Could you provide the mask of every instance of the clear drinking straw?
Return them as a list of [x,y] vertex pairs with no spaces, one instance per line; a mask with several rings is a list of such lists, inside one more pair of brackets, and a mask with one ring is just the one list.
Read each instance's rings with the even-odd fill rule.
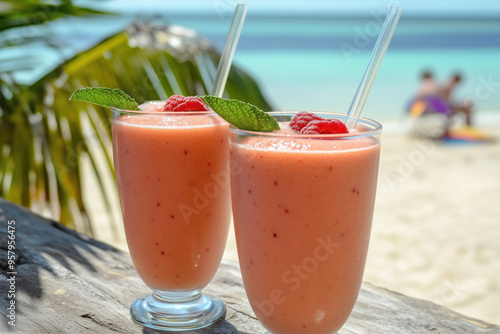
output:
[[226,42],[218,67],[211,94],[213,96],[222,97],[225,86],[230,69],[232,61],[243,26],[248,6],[245,4],[239,3],[236,8]]
[[376,43],[366,70],[348,111],[345,124],[348,129],[353,129],[356,125],[360,116],[374,81],[383,58],[387,50],[401,15],[402,11],[401,9],[393,6],[387,15]]

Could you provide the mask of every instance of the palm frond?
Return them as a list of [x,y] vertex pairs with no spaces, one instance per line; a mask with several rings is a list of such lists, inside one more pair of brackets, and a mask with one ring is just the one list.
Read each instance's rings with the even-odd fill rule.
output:
[[33,0],[2,0],[2,5],[9,10],[0,11],[0,32],[10,29],[38,25],[43,25],[44,23],[52,21],[62,17],[73,16],[80,16],[104,14],[110,15],[111,13],[96,10],[89,8],[77,6],[71,1],[65,0],[55,1]]

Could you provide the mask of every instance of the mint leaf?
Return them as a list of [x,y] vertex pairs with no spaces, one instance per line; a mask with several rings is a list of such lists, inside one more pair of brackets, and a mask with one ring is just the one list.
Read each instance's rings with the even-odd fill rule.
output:
[[88,87],[86,88],[77,89],[71,96],[69,100],[76,101],[90,102],[91,103],[110,108],[110,107],[114,107],[119,109],[132,110],[139,110],[137,102],[131,97],[122,91],[118,89],[114,89],[99,87]]
[[275,130],[279,130],[280,128],[277,122],[273,117],[259,109],[258,107],[241,101],[230,99],[224,99],[212,96],[202,96],[201,99],[215,112],[226,121],[237,128],[244,130],[264,132],[269,132]]

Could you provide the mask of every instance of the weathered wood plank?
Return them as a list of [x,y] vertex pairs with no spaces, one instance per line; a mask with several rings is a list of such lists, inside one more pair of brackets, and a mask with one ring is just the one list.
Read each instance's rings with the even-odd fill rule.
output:
[[[0,261],[1,273],[0,290],[2,294],[0,301],[0,312],[5,319],[0,328],[2,333],[10,331],[20,333],[157,333],[153,330],[144,329],[132,321],[129,314],[129,306],[136,297],[150,292],[135,271],[128,254],[66,228],[56,222],[39,217],[28,210],[0,199]],[[355,308],[348,322],[339,333],[420,333],[431,332],[444,334],[449,333],[500,333],[500,327],[463,316],[448,309],[429,302],[408,297],[365,283],[362,288]],[[222,298],[227,307],[227,319],[210,328],[189,332],[199,334],[267,333],[255,317],[248,303],[243,287],[238,265],[234,263],[223,263],[213,281],[204,291]],[[11,277],[7,261],[9,236],[7,232],[9,220],[15,223],[15,244],[16,261],[15,288],[16,315],[14,328],[8,324],[9,304],[12,299],[7,296],[12,282],[6,280]]]

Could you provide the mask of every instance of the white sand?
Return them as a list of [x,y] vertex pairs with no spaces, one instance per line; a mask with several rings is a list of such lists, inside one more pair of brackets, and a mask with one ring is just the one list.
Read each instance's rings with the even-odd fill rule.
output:
[[384,134],[378,188],[370,248],[364,280],[404,294],[429,300],[448,307],[461,313],[494,323],[500,324],[500,127],[484,129],[497,138],[497,142],[493,144],[456,145],[438,144],[430,141],[412,140],[401,135]]
[[[467,145],[447,145],[426,141],[411,139],[404,135],[387,133],[383,134],[383,145],[380,167],[379,182],[371,241],[364,280],[404,294],[432,301],[473,317],[500,325],[500,126],[483,129],[496,137],[498,142],[491,144]],[[118,240],[112,240],[108,222],[100,219],[97,230],[97,238],[127,250],[122,229]],[[234,234],[231,230],[224,259],[237,260]],[[86,195],[96,205],[93,214],[99,220],[103,212],[97,200]]]

